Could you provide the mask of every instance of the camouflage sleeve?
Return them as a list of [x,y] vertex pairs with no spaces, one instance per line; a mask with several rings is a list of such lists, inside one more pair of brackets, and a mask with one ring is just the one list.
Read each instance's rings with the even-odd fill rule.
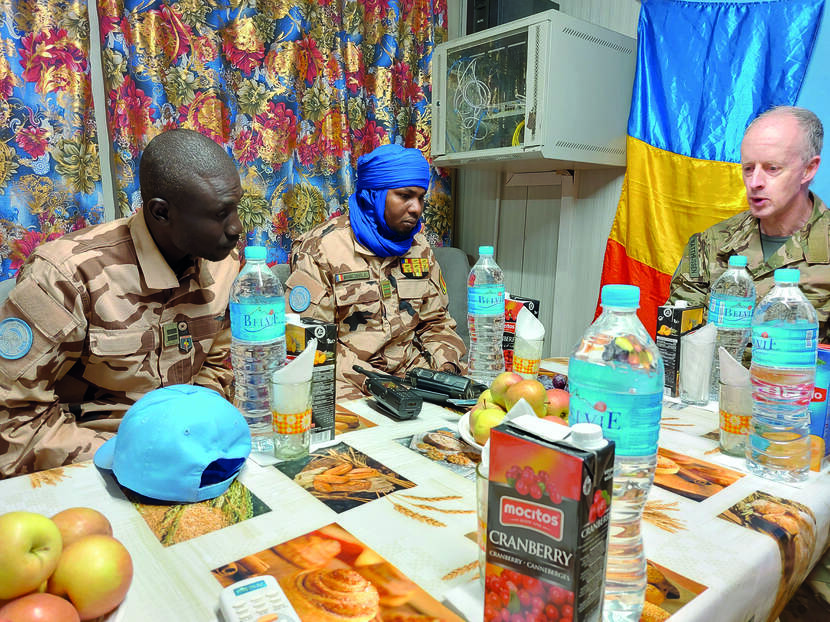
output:
[[[305,241],[296,241],[293,247],[290,260],[291,274],[286,282],[286,300],[290,301],[290,293],[294,287],[303,287],[308,290],[310,301],[309,307],[299,313],[304,317],[311,317],[327,322],[338,323],[335,314],[335,304],[331,274],[316,260],[320,256],[319,239],[310,239]],[[364,395],[363,387],[366,377],[351,368],[356,364],[370,371],[380,372],[364,361],[360,360],[356,353],[346,344],[338,339],[336,357],[336,396],[337,400],[358,398]],[[287,303],[286,312],[296,312]]]
[[232,391],[233,371],[229,364],[231,337],[229,316],[227,312],[220,333],[216,336],[204,362],[194,380],[194,384],[206,387],[217,391],[229,400],[233,398]]
[[0,477],[46,469],[92,458],[97,448],[110,436],[77,425],[74,414],[62,409],[54,387],[80,357],[86,337],[86,322],[82,298],[72,281],[46,262],[35,260],[24,268],[17,284],[0,310],[0,319],[17,318],[19,326],[26,325],[31,332],[31,345],[26,337],[20,348],[20,358],[0,358]]
[[[335,304],[331,276],[318,262],[316,258],[319,254],[319,240],[295,241],[290,257],[291,273],[286,282],[286,290],[287,312],[298,312],[305,317],[311,317],[328,322],[335,322]],[[291,291],[296,287],[303,287],[309,292],[309,308],[299,311],[295,311],[290,307]]]
[[455,331],[456,323],[449,313],[448,308],[449,301],[446,287],[440,267],[430,251],[430,272],[429,277],[430,293],[422,305],[420,313],[420,322],[416,332],[423,349],[430,354],[433,369],[441,369],[457,373],[465,372],[461,359],[466,351],[465,344]]
[[670,288],[670,294],[667,303],[672,305],[679,300],[687,300],[690,306],[705,305],[710,287],[709,276],[706,258],[705,237],[699,232],[690,237],[681,260],[672,277]]

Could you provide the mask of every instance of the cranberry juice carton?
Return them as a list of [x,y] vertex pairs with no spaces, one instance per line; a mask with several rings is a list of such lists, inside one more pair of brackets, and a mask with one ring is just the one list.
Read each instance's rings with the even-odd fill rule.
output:
[[508,423],[491,429],[490,446],[484,622],[516,619],[538,621],[550,620],[599,621],[602,609],[613,476],[614,446],[610,440],[604,447],[594,450],[581,449],[565,440],[555,441]]
[[328,441],[334,439],[335,409],[335,392],[336,388],[335,377],[337,329],[336,324],[308,317],[299,318],[299,322],[295,317],[286,319],[286,359],[290,361],[302,352],[312,338],[317,338],[317,346],[312,373],[312,417],[311,440],[312,444]]

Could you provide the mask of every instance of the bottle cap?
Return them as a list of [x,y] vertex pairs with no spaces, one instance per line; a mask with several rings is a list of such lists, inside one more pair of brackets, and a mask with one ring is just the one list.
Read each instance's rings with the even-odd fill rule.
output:
[[731,267],[746,267],[748,262],[747,257],[742,255],[733,255],[729,257],[728,265]]
[[799,283],[800,278],[800,274],[799,270],[790,268],[791,269],[778,269],[774,271],[774,281],[777,283]]
[[581,448],[589,450],[602,448],[607,444],[607,440],[603,438],[602,427],[593,423],[576,423],[571,426],[571,436],[570,440],[572,444]]
[[265,246],[249,246],[245,246],[244,253],[246,260],[265,260],[267,253]]
[[494,250],[493,246],[480,246],[479,249],[479,255],[482,256],[493,256],[494,254]]
[[601,305],[604,307],[609,306],[613,307],[634,308],[639,308],[640,291],[638,286],[613,284],[603,286],[601,292]]

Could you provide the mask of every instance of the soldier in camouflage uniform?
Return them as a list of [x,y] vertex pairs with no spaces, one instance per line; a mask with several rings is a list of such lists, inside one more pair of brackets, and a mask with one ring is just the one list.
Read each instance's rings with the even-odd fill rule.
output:
[[806,109],[781,106],[759,115],[747,128],[741,147],[742,170],[750,209],[691,236],[679,265],[672,278],[669,304],[684,299],[694,305],[706,303],[711,284],[727,269],[729,256],[737,253],[748,257],[748,269],[754,280],[758,301],[767,294],[774,284],[773,273],[777,268],[796,268],[800,270],[800,287],[817,311],[819,322],[819,337],[824,344],[830,342],[827,331],[830,306],[830,212],[822,200],[807,189],[818,169],[823,139],[823,127],[816,115]]
[[465,346],[454,330],[456,324],[447,310],[448,296],[440,268],[424,235],[419,232],[424,196],[429,183],[429,165],[418,150],[387,144],[358,159],[356,192],[351,196],[349,213],[322,224],[295,241],[291,255],[292,273],[286,283],[288,306],[293,312],[335,323],[338,328],[337,360],[337,399],[360,398],[366,377],[351,368],[356,364],[373,371],[401,376],[416,366],[461,373]]
[[238,172],[224,150],[210,139],[189,130],[173,130],[159,135],[148,144],[139,165],[143,209],[132,217],[79,230],[37,248],[18,273],[17,284],[0,310],[0,478],[90,459],[98,447],[115,432],[126,409],[144,394],[158,387],[182,383],[203,385],[227,396],[233,373],[223,364],[229,354],[230,336],[227,308],[230,287],[239,267],[235,248],[242,230],[236,209],[242,193]]

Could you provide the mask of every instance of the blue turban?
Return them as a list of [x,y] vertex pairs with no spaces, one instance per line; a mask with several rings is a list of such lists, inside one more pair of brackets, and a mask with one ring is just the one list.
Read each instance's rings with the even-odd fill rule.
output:
[[414,236],[420,228],[420,220],[409,234],[401,234],[390,229],[385,218],[386,197],[389,189],[412,187],[428,188],[430,176],[429,164],[420,151],[414,148],[405,148],[398,145],[383,145],[358,158],[356,190],[349,198],[350,222],[357,241],[379,257],[402,256],[410,249]]

